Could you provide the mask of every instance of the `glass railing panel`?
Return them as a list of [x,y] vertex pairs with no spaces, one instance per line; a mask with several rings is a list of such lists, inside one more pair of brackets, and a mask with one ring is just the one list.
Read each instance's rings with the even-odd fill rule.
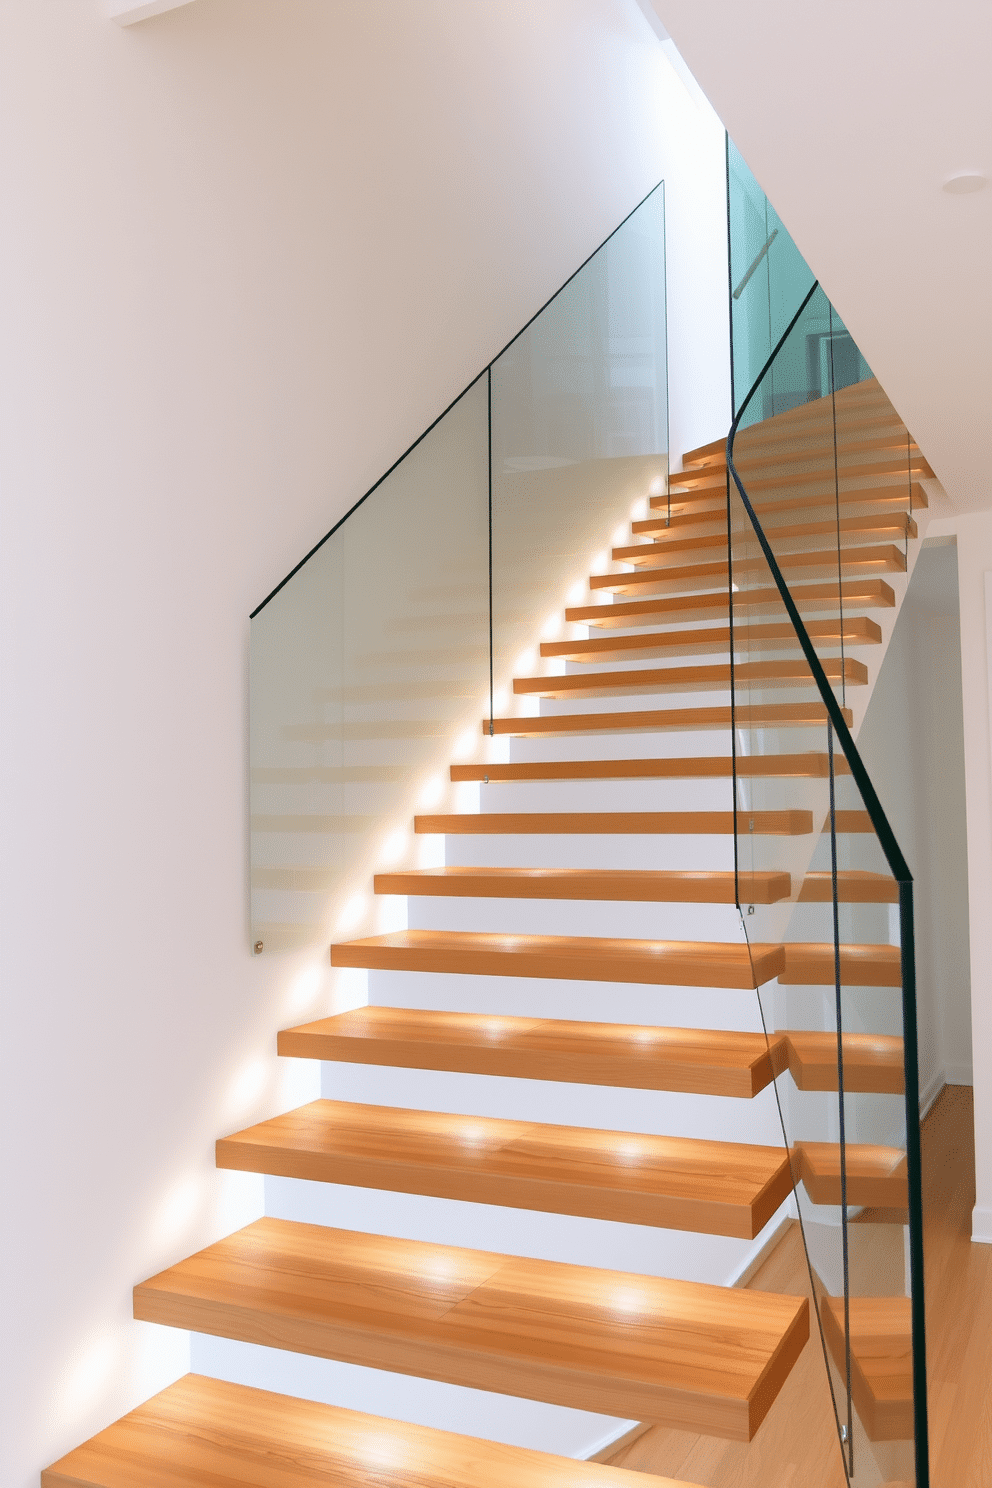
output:
[[372,870],[409,856],[408,836],[419,791],[448,764],[455,738],[469,727],[476,738],[489,684],[488,545],[488,396],[483,376],[253,617],[251,629],[251,919],[253,944],[268,951],[328,942],[335,933],[362,934],[373,929]]
[[494,705],[497,717],[509,707],[511,678],[537,667],[539,639],[554,639],[563,607],[610,601],[610,592],[589,587],[590,571],[605,579],[614,555],[631,545],[630,517],[649,518],[653,503],[667,502],[668,428],[664,186],[651,194],[496,361],[492,369],[492,542]]
[[799,305],[815,281],[813,275],[774,208],[728,136],[727,159],[734,409],[739,408]]
[[[729,516],[735,660],[736,828],[739,899],[752,946],[780,950],[779,974],[759,992],[770,1039],[784,1039],[780,1105],[797,1181],[798,1203],[849,1478],[856,1485],[927,1482],[923,1355],[917,1076],[912,944],[902,945],[907,921],[899,906],[910,877],[861,766],[851,734],[860,724],[916,531],[909,506],[927,467],[818,287],[801,308],[756,390],[733,442],[733,463],[747,497],[732,483]],[[794,739],[818,757],[805,781],[788,774],[784,715],[775,726],[774,703],[788,698]],[[787,874],[788,890],[775,904],[760,904],[766,873]],[[801,811],[807,815],[780,822],[781,836],[761,833],[761,811]]]

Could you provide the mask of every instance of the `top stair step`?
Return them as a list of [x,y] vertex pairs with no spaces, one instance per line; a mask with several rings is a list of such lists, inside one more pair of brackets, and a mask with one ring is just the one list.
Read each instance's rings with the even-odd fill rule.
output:
[[188,1375],[41,1473],[41,1488],[418,1488],[429,1483],[434,1488],[693,1488],[689,1484],[478,1439],[311,1402],[206,1377]]
[[136,1319],[452,1383],[744,1441],[752,1439],[809,1337],[807,1299],[689,1283],[263,1218],[134,1288]]

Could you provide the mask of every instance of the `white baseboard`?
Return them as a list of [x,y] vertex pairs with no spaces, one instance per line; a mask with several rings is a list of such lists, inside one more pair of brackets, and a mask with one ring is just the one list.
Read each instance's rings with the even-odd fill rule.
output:
[[652,1423],[623,1422],[612,1430],[591,1448],[580,1460],[592,1462],[601,1462],[610,1457],[623,1448],[631,1444],[651,1428]]
[[972,1224],[972,1241],[978,1243],[985,1243],[992,1244],[992,1208],[981,1208],[977,1206],[973,1209]]
[[931,1079],[925,1087],[921,1088],[920,1095],[920,1113],[921,1119],[925,1117],[944,1087],[948,1082],[945,1072],[941,1069]]

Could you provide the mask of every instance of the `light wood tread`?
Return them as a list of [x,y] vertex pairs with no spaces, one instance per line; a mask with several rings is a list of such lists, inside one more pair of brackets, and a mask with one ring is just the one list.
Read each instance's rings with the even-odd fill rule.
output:
[[[747,438],[748,433],[757,436],[763,425],[737,433],[734,449],[751,464],[806,463],[812,458],[833,460],[835,447],[832,424],[824,421],[812,421],[802,432],[767,430],[763,437]],[[838,440],[836,446],[838,453],[892,450],[919,455],[919,448],[895,419],[880,415],[873,418],[862,418],[843,428],[847,437]],[[701,467],[722,470],[726,469],[726,442],[725,438],[682,456],[683,469],[693,471]],[[673,482],[679,479],[679,471],[670,476]]]
[[[900,1148],[848,1142],[846,1146],[846,1184],[848,1205],[895,1209],[905,1208],[908,1203],[908,1185],[905,1153]],[[835,1143],[800,1141],[793,1145],[793,1158],[797,1182],[801,1181],[815,1204],[837,1206],[842,1202],[840,1145]]]
[[[545,1019],[367,1006],[279,1033],[278,1049],[281,1056],[420,1069],[429,1069],[584,1084],[750,1098],[766,1087],[777,1072],[765,1036],[750,1033]],[[778,1067],[785,1068],[787,1054],[778,1054]]]
[[[513,694],[561,699],[576,696],[615,696],[625,694],[652,694],[674,691],[708,692],[729,690],[731,683],[731,666],[729,662],[716,664],[680,666],[607,672],[603,671],[514,678]],[[734,668],[735,683],[739,686],[787,687],[792,686],[809,687],[813,685],[809,665],[803,656],[788,660],[737,661]],[[868,674],[866,665],[855,657],[820,657],[827,679],[852,686],[867,685]]]
[[[844,1033],[842,1037],[845,1091],[849,1093],[875,1093],[902,1094],[904,1090],[904,1044],[900,1037],[877,1034]],[[790,1072],[797,1087],[802,1090],[836,1091],[838,1087],[837,1037],[835,1032],[805,1031],[789,1031],[783,1038]]]
[[749,1239],[758,1235],[793,1189],[789,1155],[783,1148],[602,1130],[326,1100],[319,1100],[217,1142],[217,1167],[306,1180],[407,1193]]
[[680,1282],[263,1218],[135,1288],[134,1312],[137,1319],[598,1412],[660,1422],[741,1440],[750,1440],[809,1336],[806,1299]]
[[[901,987],[901,953],[899,947],[881,944],[841,944],[840,949],[841,986]],[[784,948],[784,966],[778,976],[782,985],[820,985],[833,986],[835,982],[835,958],[833,944],[829,943],[789,943]]]
[[[761,523],[773,551],[780,542],[824,538],[836,554],[836,542],[849,540],[853,535],[869,536],[876,540],[886,538],[892,541],[904,541],[918,537],[917,525],[908,511],[891,510],[855,516],[826,518],[815,522]],[[632,524],[632,535],[655,539],[612,547],[611,554],[613,561],[622,563],[649,564],[668,554],[727,550],[727,530],[686,535],[668,524],[659,533],[656,522],[651,524],[652,532],[645,531],[646,523]],[[741,542],[739,536],[735,536],[735,547]]]
[[[731,635],[730,626],[716,626],[686,631],[639,632],[617,637],[597,637],[558,642],[542,642],[540,648],[541,657],[593,663],[687,654],[724,653],[730,650]],[[826,645],[873,645],[881,643],[881,630],[877,623],[865,616],[844,616],[843,623],[838,619],[809,621],[806,628],[812,638]],[[790,649],[800,645],[792,623],[784,622],[748,626],[745,645],[749,652],[761,649]]]
[[[820,492],[803,491],[801,495],[765,494],[749,490],[749,498],[763,525],[769,516],[785,513],[794,513],[808,520],[814,511],[833,512],[835,521],[837,509],[866,508],[914,513],[928,508],[929,500],[923,486],[915,480],[878,486],[847,486],[839,491],[831,482]],[[708,493],[673,493],[670,511],[667,497],[652,505],[654,514],[631,523],[631,531],[634,536],[649,536],[692,529],[704,525],[726,529],[726,488],[721,484]],[[744,519],[738,514],[737,522]]]
[[[890,543],[867,546],[797,552],[780,552],[774,555],[779,568],[786,576],[795,569],[809,574],[817,571],[836,572],[839,564],[843,573],[859,572],[866,575],[888,572],[906,572],[906,556],[901,548]],[[669,565],[659,563],[623,572],[591,575],[588,582],[591,592],[630,593],[650,592],[651,586],[669,585],[673,583],[698,584],[705,588],[728,577],[728,560],[723,557],[695,563],[675,561]],[[735,557],[734,564],[735,581],[749,574],[760,574],[765,583],[769,565],[763,555]]]
[[[838,897],[842,902],[875,903],[897,903],[899,898],[899,887],[892,875],[861,870],[842,870],[838,875]],[[833,898],[832,873],[824,871],[811,871],[806,874],[798,897],[800,902],[829,902]],[[860,828],[865,831],[873,830],[869,823]],[[858,824],[863,820],[858,812]]]
[[[746,490],[754,489],[760,491],[779,489],[784,486],[799,487],[834,481],[836,473],[841,480],[889,476],[905,490],[908,480],[932,477],[933,471],[918,451],[908,455],[904,452],[868,460],[854,446],[835,462],[832,455],[807,461],[805,469],[772,472],[760,462],[750,467],[747,455],[739,451],[734,464]],[[670,482],[672,494],[725,489],[726,479],[725,472],[711,465],[697,470],[690,469],[673,475]],[[660,508],[666,504],[666,495],[650,497],[651,508]]]
[[41,1488],[526,1488],[693,1488],[683,1483],[404,1423],[191,1374],[186,1376],[42,1472]]
[[[563,869],[449,866],[424,869],[401,870],[377,874],[373,882],[375,894],[421,895],[451,897],[735,904],[735,876],[733,871]],[[758,896],[751,902],[769,904],[790,897],[790,874],[768,869],[748,879],[749,891]]]
[[[854,1405],[870,1440],[878,1442],[912,1440],[914,1433],[911,1301],[905,1297],[850,1297],[849,1305],[851,1360],[851,1387]],[[820,1308],[826,1341],[837,1366],[846,1372],[844,1298],[825,1297]]]
[[747,946],[737,943],[646,940],[586,937],[492,934],[459,931],[409,930],[332,944],[330,953],[332,966],[458,974],[523,977],[646,984],[752,989],[777,975],[785,964],[782,946]]
[[[475,812],[419,814],[413,819],[416,834],[479,835],[509,834],[572,835],[734,834],[734,815],[732,811],[663,811],[657,812]],[[813,831],[812,813],[805,810],[757,811],[747,817],[755,835],[806,835]]]
[[[658,778],[732,778],[734,762],[729,754],[691,757],[579,760],[574,761],[460,764],[450,766],[451,782],[475,781],[489,783],[543,780]],[[740,777],[825,778],[829,776],[828,754],[809,751],[804,753],[738,756],[737,773]],[[834,761],[835,775],[850,773],[846,758],[839,754]]]
[[[485,719],[481,722],[484,736],[503,735],[522,737],[640,731],[730,729],[732,725],[732,711],[729,705],[674,709],[650,709]],[[811,702],[775,704],[757,703],[748,707],[748,722],[753,727],[807,727],[826,723],[828,716],[823,702]],[[853,721],[852,710],[846,707],[841,710],[846,722],[851,725]]]
[[[720,619],[728,613],[726,589],[694,594],[659,596],[633,601],[599,603],[565,608],[565,621],[603,628],[631,629],[640,625],[678,623],[712,615]],[[876,608],[894,608],[895,596],[891,586],[882,579],[863,576],[842,581],[839,597],[837,580],[790,586],[790,594],[802,614],[859,607]],[[734,610],[747,610],[752,614],[783,615],[783,600],[777,588],[765,587],[739,591],[734,598]]]

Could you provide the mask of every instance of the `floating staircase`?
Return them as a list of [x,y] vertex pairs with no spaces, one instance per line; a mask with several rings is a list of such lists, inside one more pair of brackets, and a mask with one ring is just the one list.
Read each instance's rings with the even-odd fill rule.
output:
[[[777,1076],[815,1092],[837,1089],[836,1037],[812,1031],[763,1034],[753,994],[762,983],[833,986],[833,944],[745,944],[734,905],[725,465],[720,441],[686,455],[683,470],[613,555],[620,568],[589,580],[596,602],[567,608],[564,620],[588,630],[540,647],[548,671],[513,682],[522,711],[482,722],[486,737],[506,737],[507,759],[451,765],[451,783],[475,794],[476,808],[417,817],[416,833],[444,838],[445,866],[380,872],[375,893],[407,897],[408,928],[333,944],[331,964],[368,972],[371,1004],[280,1033],[282,1057],[323,1061],[336,1094],[218,1141],[218,1166],[298,1181],[510,1211],[566,1215],[656,1230],[658,1256],[682,1233],[769,1244],[795,1182],[817,1203],[838,1203],[841,1159],[835,1144],[782,1144],[771,1104]],[[134,1315],[145,1321],[277,1350],[746,1442],[760,1429],[811,1334],[806,1298],[455,1244],[268,1216],[135,1287]],[[632,1488],[669,1482],[190,1375],[46,1471],[44,1488],[371,1485],[387,1488]],[[897,601],[927,509],[924,462],[875,386],[850,391],[838,501],[877,510],[843,518],[839,581],[835,522],[820,516],[828,459],[823,410],[811,405],[762,424],[752,500],[784,545],[789,582],[833,679],[869,694]],[[861,1298],[851,1315],[855,1400],[869,1434],[886,1441],[907,1433],[909,1302]],[[826,720],[822,701],[809,699],[810,675],[789,628],[772,618],[749,634],[770,656],[745,665],[784,694],[755,720],[787,726]],[[880,1145],[847,1146],[848,1202],[898,1211],[907,1203],[903,1154]],[[901,1039],[850,1032],[843,1043],[849,1089],[892,1094],[904,1088]],[[475,1115],[394,1103],[397,1076],[488,1082],[504,1114]],[[613,1128],[660,1093],[714,1104],[725,1121],[723,1137]],[[900,986],[899,950],[869,943],[842,948],[844,978],[882,991]],[[738,772],[824,780],[826,755],[803,752],[737,761]],[[753,813],[752,831],[817,842],[823,823],[810,810]],[[891,903],[891,881],[851,871],[837,881],[842,902]],[[561,1094],[560,1121],[512,1114],[520,1082]],[[755,903],[787,903],[796,887],[789,872],[763,871],[749,882]],[[843,1302],[823,1301],[829,1351],[843,1355]],[[758,587],[738,597],[754,617],[778,612],[778,594]],[[811,903],[830,898],[829,874],[809,873],[797,896]],[[863,812],[840,816],[839,831],[865,831]],[[589,1121],[612,1101],[617,1123]]]

